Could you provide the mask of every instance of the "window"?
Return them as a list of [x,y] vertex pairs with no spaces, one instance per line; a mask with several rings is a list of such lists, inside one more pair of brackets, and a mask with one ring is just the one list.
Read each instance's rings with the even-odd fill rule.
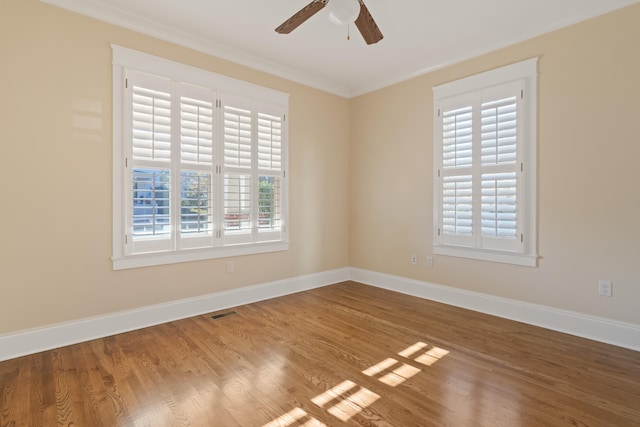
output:
[[288,95],[118,46],[112,46],[114,79],[114,269],[137,267],[288,249],[286,228],[287,198],[286,164]]
[[433,251],[438,254],[533,266],[537,264],[536,247],[536,94],[537,59],[535,58],[484,73],[434,87],[434,232]]

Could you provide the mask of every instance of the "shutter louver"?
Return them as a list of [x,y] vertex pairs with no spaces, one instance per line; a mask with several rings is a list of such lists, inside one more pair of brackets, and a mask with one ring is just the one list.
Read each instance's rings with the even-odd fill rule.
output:
[[233,107],[226,105],[224,107],[224,165],[230,167],[250,168],[252,165],[252,119],[250,110]]
[[482,184],[481,208],[482,214],[482,237],[508,238],[515,239],[517,230],[516,181],[516,172],[508,172],[506,173],[483,174],[481,180]]
[[259,169],[275,170],[276,171],[281,170],[282,162],[282,121],[281,117],[263,113],[258,113],[258,165]]
[[516,115],[517,103],[516,96],[495,101],[487,102],[482,104],[481,121],[481,151],[482,149],[481,161],[482,165],[496,165],[514,163],[516,160],[517,113]]
[[472,175],[464,175],[462,176],[449,176],[443,178],[442,191],[442,210],[443,232],[447,234],[466,236],[471,236],[473,229],[473,216]]
[[442,120],[442,136],[443,140],[442,147],[443,167],[447,168],[471,166],[472,162],[472,119],[473,121],[472,107],[470,106],[444,112]]
[[156,160],[170,161],[171,156],[171,97],[169,93],[137,86],[133,86],[133,121],[132,125],[133,149],[133,159]]
[[213,106],[211,102],[182,97],[180,106],[181,126],[181,160],[185,163],[194,163],[202,165],[212,165],[213,159]]

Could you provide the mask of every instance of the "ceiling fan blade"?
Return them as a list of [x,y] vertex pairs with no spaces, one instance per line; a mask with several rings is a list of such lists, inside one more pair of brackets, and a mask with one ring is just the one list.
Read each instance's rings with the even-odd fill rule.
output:
[[375,21],[368,10],[363,1],[364,0],[359,0],[360,4],[360,12],[358,17],[355,22],[356,26],[362,35],[365,41],[368,45],[378,43],[383,37],[383,36]]
[[326,6],[328,0],[314,0],[288,19],[278,27],[277,27],[275,31],[281,34],[288,34]]

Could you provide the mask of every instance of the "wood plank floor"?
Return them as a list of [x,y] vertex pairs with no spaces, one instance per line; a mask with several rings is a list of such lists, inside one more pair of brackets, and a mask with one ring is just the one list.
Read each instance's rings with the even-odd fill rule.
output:
[[235,313],[218,319],[205,315],[49,351],[0,363],[0,426],[349,426],[640,426],[640,353],[350,282],[344,283],[235,308]]

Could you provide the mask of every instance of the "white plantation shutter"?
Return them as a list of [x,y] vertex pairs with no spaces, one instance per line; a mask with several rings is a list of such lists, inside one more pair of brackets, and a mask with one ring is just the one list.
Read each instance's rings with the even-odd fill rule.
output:
[[440,235],[448,242],[458,244],[471,245],[473,230],[473,180],[469,170],[473,160],[473,109],[466,99],[454,99],[448,105],[448,109],[442,113],[442,129],[441,133],[442,143],[441,189],[442,201]]
[[179,88],[180,96],[180,155],[181,161],[180,184],[180,248],[190,248],[207,247],[214,245],[214,197],[213,188],[214,180],[213,173],[214,161],[215,101],[216,93],[212,90],[181,84]]
[[461,167],[470,166],[472,163],[472,124],[473,114],[471,106],[465,106],[460,108],[456,108],[448,111],[444,111],[442,117],[442,155],[443,159],[442,163],[444,168]]
[[282,166],[282,132],[283,124],[282,117],[270,114],[259,112],[258,115],[258,167],[263,170],[267,170],[280,171]]
[[247,108],[241,108],[225,104],[223,105],[224,123],[224,163],[225,167],[247,168],[251,168],[252,164],[252,148],[253,128],[252,111]]
[[[525,92],[536,86],[531,81],[535,76],[535,61],[530,60],[434,88],[434,106],[435,114],[434,139],[435,184],[434,189],[434,253],[518,263],[529,265],[535,264],[535,234],[531,231],[536,228],[531,219],[535,216],[535,203],[531,190],[535,185],[532,172],[525,173],[525,160],[535,163],[535,141],[530,140],[535,131],[529,120],[536,115],[529,97],[525,101]],[[506,78],[512,72],[519,77]],[[507,254],[524,254],[521,258]],[[529,240],[525,242],[525,234]]]
[[508,98],[484,102],[481,107],[481,145],[482,151],[481,156],[482,166],[493,165],[515,164],[517,151],[517,98],[513,96]]
[[[192,164],[205,165],[210,167],[213,163],[213,153],[214,109],[212,100],[208,100],[194,99],[189,97],[183,96],[180,103],[181,147],[181,159],[184,164]],[[204,97],[210,94],[204,93]]]
[[514,95],[506,98],[492,99],[504,92],[519,91],[519,86],[508,85],[503,88],[494,88],[489,91],[461,95],[445,100],[440,104],[441,126],[441,162],[438,168],[441,184],[440,219],[439,234],[443,243],[470,247],[494,248],[517,250],[517,178],[516,169],[517,147],[517,99]]
[[223,227],[225,242],[230,244],[277,240],[282,237],[283,218],[282,191],[284,175],[283,162],[284,113],[277,107],[252,101],[238,96],[222,95],[224,159],[223,167],[224,191],[223,203],[224,217]]
[[484,248],[519,252],[521,247],[518,217],[518,197],[519,180],[517,163],[518,153],[519,128],[524,126],[518,122],[520,101],[522,94],[522,84],[515,82],[493,87],[482,92],[481,104],[477,107],[480,112],[480,166],[480,205],[480,245]]
[[127,119],[131,124],[130,132],[131,144],[131,158],[130,179],[131,185],[129,189],[128,229],[131,241],[128,247],[130,253],[163,251],[172,248],[172,231],[173,224],[171,212],[174,206],[170,197],[173,177],[171,169],[172,149],[172,133],[171,118],[172,110],[171,81],[139,73],[131,73],[128,80],[130,86],[129,97],[130,114]]
[[482,237],[493,237],[507,239],[516,239],[517,235],[517,207],[516,203],[517,199],[517,180],[515,171],[506,173],[488,174],[483,174],[481,179],[482,193],[481,205],[482,213]]
[[474,193],[475,189],[472,168],[474,164],[474,152],[475,148],[474,133],[474,118],[478,116],[474,109],[475,98],[466,96],[450,98],[441,104],[439,140],[441,141],[441,161],[438,167],[439,173],[439,184],[438,194],[440,194],[439,213],[440,222],[438,232],[442,241],[448,244],[467,246],[473,246],[475,220],[474,215]]
[[133,115],[132,119],[133,139],[133,158],[137,160],[160,160],[169,161],[171,157],[171,97],[169,91],[153,89],[151,87],[161,87],[166,86],[168,82],[157,80],[153,84],[151,79],[147,77],[140,84],[132,78],[133,92]]
[[442,179],[442,211],[443,233],[448,235],[465,236],[471,236],[473,232],[473,183],[471,175],[462,175],[458,176],[447,176]]
[[[482,173],[481,178],[481,234],[483,238],[503,239],[483,246],[516,249],[518,228],[517,215],[517,198],[518,178],[516,168],[518,134],[517,130],[518,104],[516,95],[504,98],[487,100],[481,104],[481,163],[485,170],[489,170],[493,173]],[[514,88],[517,92],[519,88]]]
[[125,48],[113,45],[113,101],[114,111],[113,178],[113,264],[116,269],[288,250],[288,243],[285,226],[287,211],[287,126],[285,120],[288,104],[287,94]]
[[258,154],[258,231],[261,240],[276,240],[282,238],[283,216],[283,204],[282,195],[284,174],[283,169],[283,145],[284,113],[281,108],[269,105],[259,105],[257,115],[258,131],[257,142]]
[[254,151],[254,112],[250,100],[235,96],[225,95],[222,99],[223,127],[223,139],[224,161],[223,165],[224,193],[223,207],[224,220],[223,227],[225,242],[230,244],[251,242],[252,238],[252,230],[255,219],[254,210],[253,183],[257,180],[253,177]]

